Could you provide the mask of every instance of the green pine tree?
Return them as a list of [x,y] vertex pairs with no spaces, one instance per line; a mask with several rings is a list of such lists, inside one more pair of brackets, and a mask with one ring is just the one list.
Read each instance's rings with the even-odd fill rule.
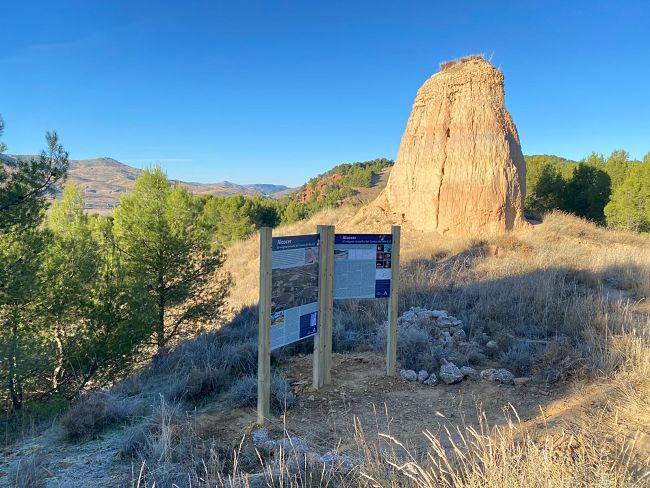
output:
[[141,307],[142,314],[160,352],[182,331],[206,319],[214,319],[219,315],[227,294],[227,282],[210,289],[216,272],[223,260],[220,253],[211,249],[209,235],[197,224],[198,206],[191,194],[180,186],[173,186],[159,166],[142,172],[136,181],[132,193],[123,196],[114,214],[114,229],[116,242],[128,278],[133,307]]
[[634,164],[625,180],[614,191],[609,202],[605,208],[605,214],[608,226],[639,232],[650,232],[650,153],[647,153],[642,164]]

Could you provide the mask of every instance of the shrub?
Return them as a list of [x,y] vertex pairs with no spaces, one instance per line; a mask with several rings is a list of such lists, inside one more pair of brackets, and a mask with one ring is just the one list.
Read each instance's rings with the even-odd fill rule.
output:
[[203,399],[227,386],[228,383],[226,373],[220,368],[213,368],[209,366],[195,367],[177,383],[171,387],[168,397],[174,400],[183,400],[198,401]]
[[500,359],[504,366],[511,370],[515,375],[522,375],[529,374],[531,370],[536,348],[534,344],[527,342],[518,342],[500,355]]
[[136,399],[121,398],[108,393],[95,392],[81,398],[61,417],[60,424],[63,429],[65,438],[70,441],[84,440],[94,438],[101,430],[110,425],[122,422],[132,416],[142,412],[143,406],[141,402]]
[[42,455],[36,454],[19,460],[12,471],[11,478],[16,488],[40,488],[46,486],[46,478],[48,474],[46,467],[46,460]]
[[147,443],[148,426],[141,424],[132,427],[126,431],[120,451],[120,455],[128,457],[134,457],[142,452]]
[[534,359],[533,365],[535,372],[539,373],[547,383],[553,383],[565,380],[579,369],[582,361],[576,355],[576,350],[567,343],[562,343],[554,342],[540,350]]
[[[397,331],[397,358],[402,368],[411,369],[417,371],[423,369],[428,371],[432,371],[438,368],[441,360],[445,355],[445,349],[438,345],[434,345],[433,341],[428,332],[415,325],[411,325],[405,326],[399,323]],[[385,326],[382,333],[378,334],[375,341],[375,349],[382,352],[386,351],[387,330],[387,326]]]
[[[237,407],[255,407],[257,403],[257,378],[253,376],[245,376],[234,383],[229,393],[231,404]],[[296,404],[296,399],[287,380],[281,376],[273,374],[271,380],[271,410],[279,414],[286,409],[292,408]]]
[[373,342],[373,340],[368,340],[368,336],[357,330],[347,328],[341,323],[334,324],[333,339],[333,352],[350,351],[357,351],[368,345],[368,344]]

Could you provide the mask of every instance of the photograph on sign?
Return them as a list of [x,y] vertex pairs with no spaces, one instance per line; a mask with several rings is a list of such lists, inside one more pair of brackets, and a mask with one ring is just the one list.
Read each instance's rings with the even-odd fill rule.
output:
[[392,275],[392,234],[335,234],[334,265],[334,299],[388,298],[390,294],[390,283]]
[[271,350],[316,334],[318,325],[318,290],[319,268],[319,235],[291,236],[273,238],[272,243],[271,312]]

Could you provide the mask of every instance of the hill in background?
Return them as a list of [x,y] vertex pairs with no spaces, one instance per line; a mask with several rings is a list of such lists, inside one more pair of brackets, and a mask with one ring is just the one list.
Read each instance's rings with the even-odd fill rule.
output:
[[[70,164],[67,181],[75,183],[85,191],[86,208],[93,213],[108,214],[117,205],[121,194],[132,190],[135,181],[141,170],[125,164],[111,158],[96,158],[84,160],[70,160]],[[283,185],[261,184],[238,184],[226,181],[208,184],[173,180],[198,195],[231,196],[235,195],[254,196],[272,196],[288,191],[289,187]],[[13,158],[26,158],[34,156],[13,156]],[[10,158],[5,158],[6,162],[10,162]]]

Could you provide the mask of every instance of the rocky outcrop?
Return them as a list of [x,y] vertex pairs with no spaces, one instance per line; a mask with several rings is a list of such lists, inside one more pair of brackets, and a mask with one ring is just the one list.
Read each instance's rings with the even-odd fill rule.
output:
[[495,234],[524,226],[523,207],[525,192],[525,164],[516,127],[504,104],[504,78],[501,72],[480,56],[473,56],[456,62],[445,63],[418,91],[401,143],[397,159],[386,188],[373,204],[389,215],[393,221],[407,223],[419,230],[453,234]]

